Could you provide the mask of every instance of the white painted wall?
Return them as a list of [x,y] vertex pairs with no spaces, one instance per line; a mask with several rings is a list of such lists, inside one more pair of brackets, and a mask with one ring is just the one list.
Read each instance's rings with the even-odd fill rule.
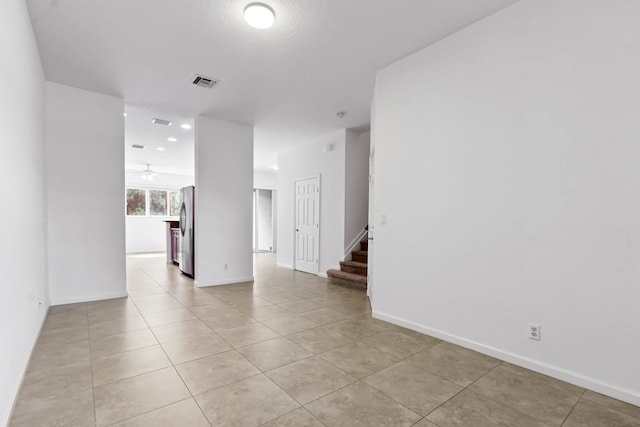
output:
[[345,232],[344,237],[346,246],[359,234],[368,222],[369,182],[368,184],[369,168],[370,142],[370,132],[357,133],[353,131],[346,131],[346,138],[345,167]]
[[[327,269],[336,268],[344,253],[345,193],[345,131],[341,130],[307,143],[296,146],[278,153],[278,201],[277,235],[278,249],[277,262],[281,267],[294,268],[294,180],[320,174],[320,249],[319,268],[320,274],[324,275]],[[323,148],[330,144],[333,145],[333,150],[325,152]]]
[[123,118],[124,104],[122,99],[46,82],[46,175],[47,185],[49,282],[52,305],[126,296],[125,267],[125,222],[123,213],[124,193],[124,122]]
[[[640,3],[632,1],[569,0],[549,1],[523,0],[379,72],[373,117],[376,146],[375,218],[388,214],[388,225],[376,225],[375,292],[374,317],[391,320],[639,405],[640,401],[640,324],[637,305],[640,300],[640,142],[640,43]],[[527,339],[528,322],[542,324],[542,342]]]
[[0,55],[2,62],[0,69],[0,126],[3,130],[3,136],[0,140],[0,180],[3,184],[0,222],[3,226],[0,244],[0,269],[3,273],[0,294],[0,425],[8,424],[12,408],[33,347],[49,305],[46,281],[46,269],[44,153],[44,77],[25,1],[15,0],[0,1]]
[[196,181],[195,216],[195,278],[197,286],[206,286],[248,281],[253,280],[252,229],[253,163],[253,129],[248,126],[198,115],[195,122]]
[[278,184],[277,175],[277,171],[254,170],[254,188],[269,189],[273,190],[277,189],[277,182]]

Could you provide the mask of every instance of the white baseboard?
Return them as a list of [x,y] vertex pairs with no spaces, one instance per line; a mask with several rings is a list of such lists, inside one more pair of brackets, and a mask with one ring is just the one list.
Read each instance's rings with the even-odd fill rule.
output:
[[217,280],[209,282],[205,284],[201,283],[197,281],[194,281],[194,285],[199,288],[203,287],[216,286],[232,284],[238,283],[249,282],[253,282],[255,277],[251,276],[249,277],[233,278]]
[[327,276],[326,272],[320,272],[319,271],[318,276],[323,278],[328,279],[328,274]]
[[51,306],[79,303],[88,302],[127,297],[128,295],[126,291],[122,292],[109,293],[105,294],[93,295],[78,296],[56,299],[51,298]]
[[291,270],[292,270],[295,268],[291,265],[281,263],[277,263],[277,266],[283,268]]
[[523,356],[515,354],[442,331],[425,326],[391,315],[373,310],[372,317],[419,332],[462,346],[499,359],[558,379],[620,400],[640,407],[640,392],[624,388],[562,368]]

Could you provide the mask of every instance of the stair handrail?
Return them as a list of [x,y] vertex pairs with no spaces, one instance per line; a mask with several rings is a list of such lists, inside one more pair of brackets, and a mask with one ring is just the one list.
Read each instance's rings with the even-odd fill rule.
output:
[[366,225],[356,236],[351,242],[345,249],[345,253],[341,260],[342,261],[346,261],[351,255],[351,251],[353,251],[360,242],[362,240],[367,236],[368,232],[368,225]]

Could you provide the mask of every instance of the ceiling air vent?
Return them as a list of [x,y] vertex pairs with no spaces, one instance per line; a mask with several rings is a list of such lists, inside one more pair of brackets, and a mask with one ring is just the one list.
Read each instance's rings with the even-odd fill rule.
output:
[[192,83],[194,85],[206,88],[212,88],[216,85],[220,83],[220,81],[212,78],[196,74],[196,75],[193,76]]
[[170,126],[172,122],[167,120],[155,118],[154,119],[153,117],[152,122],[156,124]]
[[145,147],[144,145],[134,144],[133,143],[132,148],[137,149],[144,149]]

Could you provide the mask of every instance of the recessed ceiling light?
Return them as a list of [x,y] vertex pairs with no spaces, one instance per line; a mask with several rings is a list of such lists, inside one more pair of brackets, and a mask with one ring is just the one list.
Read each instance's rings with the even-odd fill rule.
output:
[[163,147],[156,147],[156,150],[161,151],[165,151],[165,148]]
[[277,165],[272,165],[274,166],[271,166],[272,169],[276,171],[280,169],[279,168]]
[[187,130],[192,129],[192,126],[189,124],[183,124],[182,123],[181,128]]
[[275,18],[275,14],[273,10],[268,6],[262,3],[251,3],[245,7],[244,13],[246,22],[251,26],[255,28],[261,29],[265,29],[271,27],[274,23]]
[[177,139],[173,137],[169,137],[168,140],[168,141],[172,142],[176,142],[177,140]]
[[127,113],[126,112],[122,114],[124,115],[122,116],[127,117]]

